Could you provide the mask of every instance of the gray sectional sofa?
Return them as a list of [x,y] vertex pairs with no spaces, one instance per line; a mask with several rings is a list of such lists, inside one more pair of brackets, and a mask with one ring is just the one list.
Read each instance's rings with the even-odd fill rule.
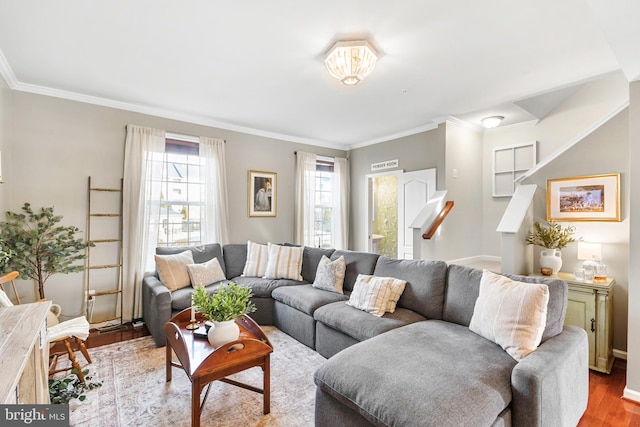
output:
[[[563,327],[567,301],[567,284],[560,280],[517,277],[521,281],[543,282],[549,286],[550,296],[542,345],[518,363],[499,346],[471,331],[469,327],[483,271],[436,261],[397,260],[369,253],[304,247],[302,267],[302,281],[265,279],[241,276],[247,255],[247,245],[211,245],[190,248],[196,263],[217,257],[228,279],[206,287],[212,292],[229,280],[251,287],[258,310],[252,316],[259,324],[272,324],[329,359],[315,374],[316,390],[315,426],[511,426],[575,426],[586,409],[588,398],[588,345],[585,331],[576,327]],[[407,284],[394,312],[378,317],[346,305],[358,274],[370,274],[407,280]],[[158,345],[165,345],[162,326],[172,315],[189,306],[191,286],[170,293],[154,274],[143,280],[143,307],[146,324]],[[346,263],[344,295],[318,289],[312,286],[318,264],[323,254],[334,260],[344,255]],[[179,253],[187,248],[157,248],[158,254]]]

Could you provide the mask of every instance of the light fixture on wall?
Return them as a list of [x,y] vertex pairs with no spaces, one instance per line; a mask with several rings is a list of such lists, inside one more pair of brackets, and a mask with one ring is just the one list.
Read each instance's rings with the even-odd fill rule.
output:
[[483,119],[481,121],[485,128],[494,128],[498,126],[504,118],[504,116],[491,116]]
[[325,58],[325,64],[330,74],[341,82],[346,85],[356,85],[372,72],[375,66],[378,56],[376,52],[368,41],[364,40],[356,40],[354,41],[337,41],[328,52]]

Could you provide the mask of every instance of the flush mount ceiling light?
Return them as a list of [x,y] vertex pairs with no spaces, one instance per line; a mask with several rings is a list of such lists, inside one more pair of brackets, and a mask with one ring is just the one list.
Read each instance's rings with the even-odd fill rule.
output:
[[377,59],[377,54],[368,41],[364,40],[357,40],[355,41],[340,41],[336,42],[326,55],[325,62],[327,69],[331,75],[346,85],[356,85],[372,72],[375,66]]
[[494,128],[498,126],[504,118],[504,116],[490,116],[492,117],[487,117],[481,120],[485,128]]

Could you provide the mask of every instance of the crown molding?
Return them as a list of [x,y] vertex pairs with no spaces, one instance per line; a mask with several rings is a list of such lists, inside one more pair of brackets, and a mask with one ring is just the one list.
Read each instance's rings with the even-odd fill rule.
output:
[[348,145],[346,149],[351,150],[368,146],[390,141],[396,139],[432,130],[437,129],[439,123],[431,123],[422,126],[410,129],[378,138]]

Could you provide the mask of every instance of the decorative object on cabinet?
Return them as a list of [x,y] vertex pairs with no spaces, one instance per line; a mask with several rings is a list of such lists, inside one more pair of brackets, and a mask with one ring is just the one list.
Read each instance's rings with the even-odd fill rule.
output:
[[547,179],[547,221],[620,221],[620,173],[555,179]]
[[528,235],[525,243],[540,246],[546,249],[541,252],[539,261],[542,275],[556,274],[562,266],[562,261],[560,249],[575,241],[573,235],[575,231],[575,227],[571,226],[563,227],[559,224],[552,222],[543,225],[537,221],[534,224],[533,229]]
[[573,274],[563,273],[558,273],[558,278],[566,281],[569,289],[567,311],[565,319],[565,325],[578,325],[587,331],[589,346],[589,366],[593,370],[610,374],[614,360],[613,353],[613,293],[615,285],[615,280],[609,277],[603,282],[577,280]]
[[509,197],[513,195],[516,185],[515,181],[530,169],[536,165],[536,151],[537,141],[494,148],[493,151],[492,197]]
[[275,217],[277,204],[277,174],[274,172],[266,172],[249,170],[248,175],[248,213],[249,217]]

